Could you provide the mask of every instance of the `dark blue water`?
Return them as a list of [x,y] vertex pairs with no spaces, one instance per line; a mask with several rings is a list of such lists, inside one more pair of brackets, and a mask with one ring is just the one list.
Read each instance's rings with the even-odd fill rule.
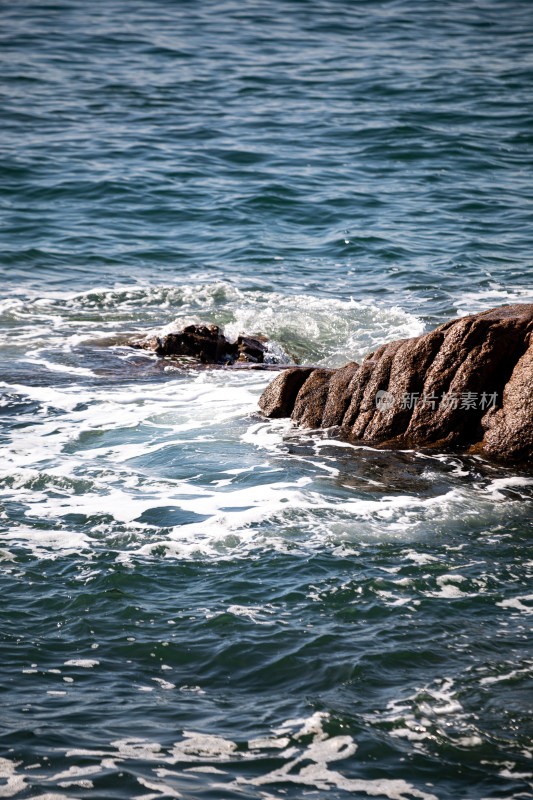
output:
[[450,318],[508,302],[533,302],[533,9],[529,0],[334,2],[303,0],[260,2],[0,2],[0,521],[1,627],[0,798],[242,798],[251,799],[376,797],[394,800],[522,800],[533,797],[531,674],[533,479],[531,471],[449,454],[379,451],[339,442],[258,416],[257,400],[270,374],[191,371],[124,346],[129,335],[203,321],[270,337],[273,357],[335,366],[361,357],[382,342],[419,333]]

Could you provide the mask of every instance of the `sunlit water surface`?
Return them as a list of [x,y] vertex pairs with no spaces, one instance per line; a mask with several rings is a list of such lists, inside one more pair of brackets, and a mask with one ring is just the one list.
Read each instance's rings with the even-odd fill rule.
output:
[[510,302],[532,302],[532,108],[531,9],[528,2],[439,3],[217,2],[83,4],[69,1],[2,5],[2,81],[0,370],[1,678],[0,798],[255,798],[524,799],[533,797],[531,675],[533,473],[529,470],[450,453],[375,450],[259,417],[257,401],[272,372],[191,369],[124,346],[130,335],[200,322],[219,323],[231,338],[241,331],[266,335],[272,360],[339,366],[390,340],[417,335],[452,317]]

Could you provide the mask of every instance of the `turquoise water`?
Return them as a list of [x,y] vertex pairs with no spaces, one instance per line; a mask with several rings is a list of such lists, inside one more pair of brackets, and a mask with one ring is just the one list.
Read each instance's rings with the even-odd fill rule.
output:
[[272,375],[260,372],[190,371],[124,346],[129,335],[203,321],[221,324],[229,337],[244,331],[268,335],[273,358],[336,366],[361,357],[382,342],[420,333],[452,317],[510,302],[533,302],[533,72],[530,2],[336,2],[273,0],[269,2],[24,2],[1,5],[0,154],[0,433],[1,629],[0,798],[173,798],[252,799],[377,797],[392,800],[522,800],[533,797],[531,674],[533,474],[528,470],[449,453],[375,451],[259,417],[256,401]]

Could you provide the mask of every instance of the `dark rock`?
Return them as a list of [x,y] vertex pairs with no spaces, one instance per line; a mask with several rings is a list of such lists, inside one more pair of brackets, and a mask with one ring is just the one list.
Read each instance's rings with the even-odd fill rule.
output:
[[283,371],[270,383],[261,396],[259,400],[259,405],[264,415],[273,418],[286,417],[290,416],[294,408],[296,398],[302,386],[311,373],[316,369],[313,367],[301,367],[297,366]]
[[402,401],[404,397],[423,396],[424,376],[442,341],[443,335],[438,329],[421,337],[405,340],[397,350],[390,368],[388,384],[386,390],[393,395],[394,404],[389,408],[383,408],[379,411],[368,425],[365,434],[368,438],[375,440],[391,440],[402,435],[408,426],[412,411]]
[[366,379],[363,385],[358,386],[359,405],[357,409],[353,409],[353,404],[350,405],[349,412],[354,418],[351,428],[352,435],[356,438],[361,439],[365,438],[365,431],[377,414],[381,413],[376,406],[376,398],[378,391],[388,391],[390,374],[394,357],[406,340],[401,340],[390,343],[375,353],[373,361],[363,362],[363,368],[368,364],[373,365],[368,373],[364,369],[361,373],[361,377]]
[[237,339],[236,344],[238,355],[238,361],[244,361],[256,363],[263,363],[265,351],[266,349],[264,343],[266,340],[263,338],[253,338],[240,334]]
[[[289,416],[303,427],[338,426],[342,435],[367,443],[401,446],[442,446],[466,449],[508,459],[533,460],[533,304],[502,307],[449,322],[422,336],[386,344],[367,356],[360,367],[353,363],[333,372],[318,368],[303,379],[297,392],[293,386],[285,392],[282,403],[259,403],[264,413],[270,417],[269,409],[273,407],[276,416]],[[280,380],[278,393],[287,377],[279,376],[262,396],[271,397],[270,388]]]
[[242,334],[237,338],[236,342],[231,342],[227,339],[216,325],[190,325],[179,331],[170,333],[162,337],[149,337],[128,342],[129,346],[150,350],[161,356],[171,356],[195,358],[204,364],[232,364],[236,362],[263,363],[266,350],[265,344],[266,340],[262,337],[249,337]]
[[486,453],[497,456],[507,454],[521,460],[531,459],[533,452],[533,334],[530,334],[528,348],[522,357],[518,360],[504,389],[501,407],[487,412],[481,419],[481,425],[484,430],[484,437],[482,441],[482,447]]
[[219,327],[214,325],[206,326],[189,325],[180,332],[170,333],[160,339],[160,345],[155,352],[162,356],[183,356],[196,357],[203,363],[217,363],[224,360],[227,352],[227,341],[221,333]]
[[329,384],[334,371],[329,369],[317,369],[313,370],[300,389],[295,400],[294,407],[291,415],[291,419],[302,427],[311,428],[315,428],[320,427],[322,421],[323,413],[328,394]]
[[322,427],[326,428],[341,425],[351,400],[350,384],[355,374],[360,368],[359,364],[351,362],[341,368],[334,371],[330,378],[328,391],[324,407],[321,423]]

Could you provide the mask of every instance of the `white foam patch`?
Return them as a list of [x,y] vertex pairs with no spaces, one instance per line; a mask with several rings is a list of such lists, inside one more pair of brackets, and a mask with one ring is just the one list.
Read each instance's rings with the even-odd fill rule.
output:
[[98,666],[100,662],[98,660],[81,658],[82,659],[71,659],[65,662],[64,661],[65,666],[73,666],[88,669]]
[[410,550],[404,551],[403,558],[408,559],[414,563],[420,565],[426,565],[431,563],[438,562],[439,559],[435,556],[426,553]]
[[519,772],[508,769],[504,769],[499,772],[501,777],[506,778],[513,780],[518,780],[529,779],[533,778],[533,772]]
[[[204,766],[197,766],[185,768],[183,772],[192,772],[197,773],[225,775],[228,773],[215,767],[207,765]],[[160,770],[159,772],[161,775],[170,774],[172,775],[173,773],[167,770]]]
[[5,538],[17,543],[23,542],[29,545],[34,555],[39,558],[57,555],[65,556],[82,554],[85,550],[89,556],[93,541],[86,535],[78,531],[74,532],[64,528],[60,531],[39,529],[28,526],[19,526],[3,534]]
[[462,747],[476,747],[483,743],[477,725],[477,716],[466,712],[458,698],[459,693],[452,679],[444,677],[416,689],[412,694],[389,701],[384,711],[368,714],[370,724],[386,724],[390,735],[412,741],[417,749],[423,749],[426,742],[430,748],[436,736],[447,738],[450,744]]
[[[523,614],[529,615],[533,614],[533,593],[528,595],[518,596],[514,598],[508,598],[495,604],[505,609],[510,609]],[[526,605],[526,603],[532,603],[532,605]]]
[[73,781],[61,781],[58,785],[63,788],[78,787],[84,789],[90,789],[94,788],[94,784],[91,780],[87,779],[80,779]]
[[488,310],[490,308],[518,303],[533,303],[533,291],[529,288],[520,289],[516,288],[510,289],[494,281],[489,288],[477,291],[473,291],[463,290],[459,296],[455,299],[455,304],[457,308],[457,316],[462,316]]
[[262,606],[251,606],[229,605],[227,611],[230,615],[231,614],[249,619],[256,624],[261,625],[268,625],[275,624],[275,620],[268,619],[268,615],[275,615],[275,611],[270,608]]
[[63,793],[59,794],[54,792],[46,792],[46,793],[38,795],[39,800],[77,800],[72,796],[68,795],[68,796]]
[[102,771],[102,767],[99,765],[89,765],[84,767],[80,766],[72,766],[65,770],[54,775],[54,780],[69,780],[97,774]]
[[155,677],[153,680],[154,682],[158,683],[161,688],[162,689],[169,690],[174,689],[176,685],[175,684],[165,680],[164,679]]
[[[129,738],[112,741],[111,745],[116,748],[116,755],[125,758],[136,760],[136,759],[149,760],[155,758],[159,759],[162,751],[162,747],[159,743],[150,741],[137,737]],[[114,752],[109,755],[115,756]]]
[[248,779],[238,778],[236,783],[257,786],[289,783],[326,791],[335,787],[351,793],[361,793],[371,797],[385,796],[391,800],[406,800],[410,797],[419,798],[423,800],[437,800],[435,795],[417,790],[413,785],[403,780],[388,779],[366,780],[350,779],[329,767],[330,763],[354,756],[358,747],[351,736],[338,736],[328,737],[322,728],[328,717],[327,713],[319,712],[308,719],[287,721],[278,731],[288,731],[295,725],[301,725],[300,729],[293,734],[293,739],[298,740],[313,733],[312,742],[301,749],[297,747],[286,751],[287,760],[282,766],[264,775]]
[[475,596],[476,592],[466,592],[459,588],[458,584],[462,583],[467,580],[465,577],[459,574],[445,574],[437,577],[436,582],[440,589],[436,592],[427,593],[431,596],[435,596],[447,599],[453,599],[470,596]]
[[441,587],[440,591],[428,593],[430,595],[435,597],[439,597],[443,599],[456,599],[465,597],[470,595],[460,590],[456,585],[445,584]]
[[248,305],[241,294],[235,313],[235,321],[226,326],[227,335],[235,337],[243,330],[266,335],[269,339],[282,340],[286,349],[304,351],[308,360],[321,361],[331,366],[340,366],[351,360],[360,360],[371,350],[384,342],[417,335],[423,332],[423,322],[396,306],[382,307],[366,302],[300,295],[288,296],[275,293],[255,296],[253,305]]
[[[58,476],[69,474],[75,463],[105,460],[109,464],[123,464],[132,459],[175,448],[181,444],[189,444],[193,438],[198,442],[208,441],[220,435],[220,430],[232,420],[240,420],[256,411],[258,396],[269,380],[265,377],[237,375],[228,386],[222,373],[200,373],[190,380],[173,383],[116,390],[111,394],[108,389],[69,387],[61,389],[2,384],[6,388],[37,402],[60,409],[65,413],[60,418],[42,419],[17,431],[17,439],[12,448],[5,448],[3,477],[33,468],[35,476],[39,475],[41,462],[53,459],[57,462],[47,473]],[[112,442],[97,447],[98,439],[113,431],[123,431],[125,436],[139,427],[144,429],[136,442]],[[72,458],[65,459],[65,447],[77,450]],[[80,404],[87,406],[75,411]]]
[[[494,479],[485,487],[485,494],[494,500],[508,499],[503,490],[510,489],[517,490],[523,487],[533,487],[533,479],[522,476],[509,476],[504,478]],[[521,495],[525,498],[530,498],[532,493],[528,492]]]
[[172,798],[181,798],[184,796],[163,782],[150,780],[138,776],[137,780],[139,784],[157,793],[155,794],[137,796],[137,800],[151,800],[162,795]]
[[[22,298],[14,296],[4,300],[0,310],[18,323],[14,330],[8,329],[5,335],[13,345],[35,349],[41,346],[73,347],[85,339],[95,340],[115,334],[127,324],[129,334],[136,333],[131,328],[133,318],[144,327],[144,333],[172,331],[191,323],[222,323],[228,338],[234,338],[241,332],[264,335],[270,340],[269,349],[276,358],[286,351],[296,353],[312,364],[322,360],[333,365],[339,365],[353,359],[358,359],[383,342],[416,335],[424,329],[419,319],[398,307],[366,301],[347,300],[303,294],[289,295],[265,291],[243,291],[229,283],[220,281],[213,283],[158,286],[116,284],[113,288],[99,287],[83,293],[51,291]],[[86,329],[85,337],[79,333]],[[154,318],[159,326],[154,328]]]
[[43,367],[52,372],[66,373],[86,377],[92,377],[96,374],[91,369],[53,362],[43,357],[33,358],[27,357],[21,360],[26,363]]
[[23,775],[17,774],[17,768],[21,762],[14,762],[5,758],[0,758],[0,776],[5,782],[0,785],[0,797],[11,797],[23,791],[26,787],[26,780]]
[[182,761],[200,761],[206,759],[212,761],[229,761],[237,751],[237,744],[234,742],[223,737],[211,734],[204,734],[188,731],[183,731],[183,740],[174,744],[167,759],[168,763],[176,763]]
[[[124,759],[152,763],[152,769],[158,780],[139,776],[139,783],[159,795],[178,796],[166,779],[179,775],[171,768],[179,764],[182,772],[195,772],[230,777],[232,765],[245,761],[249,762],[248,775],[255,764],[259,767],[276,752],[276,760],[283,759],[283,765],[271,771],[246,778],[239,776],[220,785],[226,792],[232,789],[241,795],[245,786],[259,787],[258,795],[265,798],[272,797],[261,788],[276,784],[291,784],[322,791],[338,788],[351,793],[375,797],[385,797],[391,800],[438,800],[433,794],[416,788],[406,781],[395,779],[362,780],[349,778],[329,766],[333,763],[353,758],[357,751],[357,745],[350,735],[329,736],[323,728],[330,718],[326,712],[318,712],[307,718],[286,720],[271,736],[252,739],[243,747],[224,737],[191,731],[184,731],[181,739],[168,750],[163,750],[158,743],[142,739],[123,739],[111,743],[111,748],[105,751],[73,750],[66,753],[67,757],[92,756],[103,757],[100,767],[108,766],[118,769]],[[68,770],[57,777],[81,777],[73,771]],[[188,761],[192,766],[185,768],[181,766]],[[219,769],[223,763],[227,769]]]
[[[259,454],[249,468],[229,467],[223,482],[173,478],[146,475],[142,469],[128,470],[127,461],[167,447],[176,448],[175,427],[183,425],[175,407],[164,422],[164,410],[158,406],[158,420],[149,415],[145,436],[163,436],[163,442],[156,439],[147,445],[144,438],[134,445],[110,444],[106,447],[82,448],[42,473],[36,466],[39,456],[56,452],[59,457],[74,435],[72,425],[50,424],[47,437],[41,438],[36,431],[25,429],[15,456],[19,463],[3,470],[0,477],[17,490],[17,500],[26,506],[25,517],[62,521],[61,530],[45,530],[28,525],[11,528],[5,539],[28,544],[35,552],[90,553],[94,542],[89,534],[70,531],[70,515],[100,518],[97,543],[107,529],[112,535],[115,523],[125,525],[133,535],[128,548],[117,557],[125,562],[134,554],[192,558],[201,553],[215,557],[229,548],[237,555],[266,546],[285,550],[286,544],[283,521],[288,516],[299,521],[303,545],[310,550],[337,541],[357,543],[365,540],[416,541],[448,529],[450,524],[470,529],[472,519],[481,518],[492,530],[509,515],[508,504],[501,504],[483,485],[455,488],[430,498],[404,494],[373,498],[330,495],[308,475],[284,481],[279,459],[300,461],[320,475],[314,459],[287,455],[285,436],[290,433],[290,423],[237,423],[235,441],[254,445]],[[201,521],[167,526],[163,537],[153,537],[153,525],[140,521],[144,514],[169,507],[203,517]],[[202,443],[208,424],[203,420],[186,422],[200,429],[190,434],[187,443]],[[441,597],[459,597],[465,592],[452,581],[439,584]],[[435,557],[409,550],[405,555],[416,563],[428,563]],[[262,472],[264,480],[245,486],[242,475]],[[76,472],[83,470],[84,490],[80,494]],[[234,411],[237,418],[243,410],[242,406]],[[517,503],[517,520],[523,513]],[[237,389],[249,393],[248,385]],[[108,425],[115,424],[109,414]],[[512,486],[527,486],[523,481]]]
[[[289,420],[257,421],[257,398],[273,376],[271,372],[202,371],[168,380],[110,387],[87,382],[84,363],[71,368],[61,360],[88,335],[97,339],[131,323],[133,315],[147,325],[174,317],[171,328],[202,317],[208,322],[230,321],[226,333],[264,333],[297,350],[309,340],[308,354],[320,361],[345,363],[387,340],[421,333],[422,322],[405,312],[372,304],[298,295],[289,297],[267,292],[243,292],[226,283],[157,287],[116,285],[113,289],[98,287],[86,293],[54,292],[27,300],[12,297],[4,308],[23,329],[28,359],[36,366],[71,370],[74,383],[60,386],[3,382],[0,388],[39,404],[40,409],[4,448],[0,482],[24,509],[26,523],[11,526],[5,536],[10,548],[23,543],[39,556],[77,554],[88,557],[110,537],[121,561],[142,557],[194,558],[200,553],[216,558],[231,551],[237,557],[267,547],[282,550],[298,546],[307,551],[322,547],[354,546],[363,541],[421,542],[455,526],[466,529],[481,518],[492,531],[505,519],[505,488],[530,500],[531,481],[515,476],[447,490],[432,498],[411,494],[378,494],[383,485],[363,478],[377,492],[361,496],[346,484],[343,496],[323,488],[342,479],[339,462],[322,448],[355,453],[372,448],[315,437],[312,457],[287,446],[306,434],[295,432]],[[200,455],[194,475],[165,467],[180,462],[191,451]],[[186,520],[200,514],[201,520],[177,525],[163,510],[170,506]],[[464,592],[456,582],[439,585],[441,597]],[[36,350],[35,327],[37,323],[47,351]],[[83,531],[76,530],[78,516],[92,521]],[[267,624],[269,619],[253,610],[257,624]],[[404,602],[401,598],[383,594],[385,603]],[[431,556],[419,553],[417,564],[429,563]],[[62,355],[56,362],[50,352],[56,345]],[[48,530],[32,525],[33,519],[50,526]],[[124,534],[125,545],[118,543],[117,533]],[[164,522],[144,523],[144,516]],[[517,503],[516,518],[523,512]]]
[[290,739],[286,737],[274,738],[268,737],[264,738],[253,739],[248,742],[248,747],[252,750],[285,749],[290,743]]
[[480,736],[476,735],[466,736],[460,737],[456,740],[456,744],[461,747],[468,747],[466,748],[474,747],[478,747],[483,744],[483,740]]
[[479,680],[480,685],[488,685],[496,683],[510,681],[522,677],[528,677],[532,675],[531,667],[521,669],[514,669],[509,672],[492,676],[485,676]]

